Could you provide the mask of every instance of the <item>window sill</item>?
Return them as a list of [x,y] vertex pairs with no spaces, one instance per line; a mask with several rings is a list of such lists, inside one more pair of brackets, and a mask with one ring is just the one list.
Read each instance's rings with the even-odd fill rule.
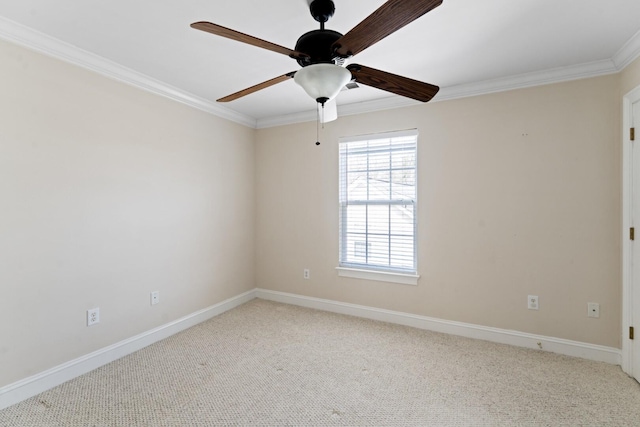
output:
[[417,285],[418,283],[419,275],[395,273],[389,272],[375,271],[341,267],[336,268],[339,276],[360,279],[379,281],[411,285]]

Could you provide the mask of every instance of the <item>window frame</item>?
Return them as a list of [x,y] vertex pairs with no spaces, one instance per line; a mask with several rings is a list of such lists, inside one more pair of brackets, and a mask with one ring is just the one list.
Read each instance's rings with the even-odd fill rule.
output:
[[[338,151],[339,161],[339,192],[338,196],[339,214],[339,248],[337,272],[339,276],[346,277],[414,285],[416,285],[419,278],[418,269],[418,142],[419,133],[417,129],[404,130],[340,138]],[[395,199],[371,200],[368,195],[366,200],[357,200],[350,203],[345,198],[345,178],[346,173],[343,154],[343,146],[350,143],[394,138],[411,137],[415,138],[415,146],[414,151],[415,161],[412,169],[415,177],[415,193],[411,199]],[[409,204],[406,202],[411,202],[413,209],[413,268],[389,267],[345,261],[346,257],[346,242],[348,231],[343,221],[348,205],[359,205],[370,206],[379,205],[388,206]],[[389,175],[400,168],[394,168],[390,164]],[[367,150],[367,157],[371,152]],[[368,227],[365,233],[369,234]],[[370,245],[367,240],[366,245]]]

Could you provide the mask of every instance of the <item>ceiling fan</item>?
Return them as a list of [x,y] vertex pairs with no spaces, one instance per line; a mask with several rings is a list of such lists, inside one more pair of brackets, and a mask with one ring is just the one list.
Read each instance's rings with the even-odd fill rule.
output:
[[389,0],[355,27],[344,35],[336,31],[325,29],[325,23],[334,15],[335,7],[333,0],[312,0],[309,5],[311,14],[316,21],[320,22],[320,29],[307,32],[298,39],[294,50],[212,23],[202,21],[191,24],[193,28],[286,55],[296,60],[302,68],[271,79],[219,99],[218,102],[229,102],[292,78],[321,106],[335,98],[343,87],[352,80],[359,83],[423,102],[428,102],[440,91],[438,86],[357,64],[344,65],[347,59],[357,54],[442,4],[442,0]]

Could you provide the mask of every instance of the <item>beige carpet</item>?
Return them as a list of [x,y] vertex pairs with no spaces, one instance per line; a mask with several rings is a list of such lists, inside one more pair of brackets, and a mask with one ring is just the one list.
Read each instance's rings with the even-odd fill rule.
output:
[[254,300],[227,313],[0,412],[0,426],[183,426],[256,425],[505,426],[577,425],[584,426],[640,426],[640,385],[623,373],[619,367],[538,351],[479,341],[260,300]]

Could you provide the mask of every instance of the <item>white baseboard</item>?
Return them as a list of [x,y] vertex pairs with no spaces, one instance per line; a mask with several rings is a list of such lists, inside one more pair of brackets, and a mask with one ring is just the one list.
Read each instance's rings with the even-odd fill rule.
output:
[[322,310],[397,324],[454,335],[522,347],[541,350],[590,360],[604,362],[617,365],[621,365],[621,350],[615,348],[575,341],[503,329],[445,320],[352,304],[261,289],[255,289],[257,298]]
[[145,347],[221,314],[253,299],[258,298],[332,312],[403,325],[428,330],[477,339],[552,352],[597,361],[620,365],[621,361],[621,350],[615,348],[515,331],[445,320],[352,304],[261,289],[254,289],[164,325],[86,355],[4,387],[0,388],[0,410],[8,407],[141,349]]
[[93,370],[177,333],[203,322],[253,299],[256,298],[256,289],[244,293],[151,330],[109,346],[4,387],[0,388],[0,410],[10,406]]

